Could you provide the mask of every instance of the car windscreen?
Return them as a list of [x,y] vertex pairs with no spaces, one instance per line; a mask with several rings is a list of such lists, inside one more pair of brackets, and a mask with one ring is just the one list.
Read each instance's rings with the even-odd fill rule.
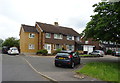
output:
[[99,53],[99,51],[92,51],[95,53]]
[[57,53],[57,56],[69,56],[69,53]]
[[11,49],[14,50],[18,50],[15,48]]

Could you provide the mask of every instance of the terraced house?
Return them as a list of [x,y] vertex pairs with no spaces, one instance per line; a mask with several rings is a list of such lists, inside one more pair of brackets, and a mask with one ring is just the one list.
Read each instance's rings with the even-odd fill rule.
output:
[[53,53],[56,49],[60,49],[71,50],[73,51],[78,49],[77,44],[81,43],[80,42],[80,37],[79,33],[78,33],[74,30],[71,28],[70,28],[59,26],[58,22],[55,22],[54,25],[50,24],[43,23],[39,22],[37,22],[36,21],[35,26],[26,25],[22,24],[21,27],[20,32],[19,36],[20,34],[20,49],[21,53],[28,54],[26,53],[31,53],[33,54],[37,52],[37,50],[42,49],[47,49],[47,50],[49,54]]

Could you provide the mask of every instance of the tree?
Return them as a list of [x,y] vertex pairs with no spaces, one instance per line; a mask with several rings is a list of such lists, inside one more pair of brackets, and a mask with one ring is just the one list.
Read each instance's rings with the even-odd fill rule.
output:
[[91,16],[92,18],[90,22],[88,22],[86,28],[83,32],[86,38],[93,38],[94,40],[109,41],[113,42],[120,43],[120,2],[116,2],[112,3],[108,2],[101,2],[97,4],[95,4],[92,6],[96,8],[94,9],[95,15]]
[[13,37],[10,37],[6,39],[5,40],[2,45],[3,46],[14,47],[12,46],[19,47],[19,40]]
[[0,37],[0,48],[2,45],[3,41]]

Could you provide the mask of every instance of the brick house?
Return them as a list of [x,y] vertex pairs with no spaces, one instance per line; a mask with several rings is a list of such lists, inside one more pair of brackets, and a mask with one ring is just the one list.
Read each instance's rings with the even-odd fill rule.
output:
[[84,54],[88,54],[94,50],[96,50],[101,49],[99,45],[99,41],[95,41],[91,38],[87,39],[87,40],[83,37],[81,37],[81,50],[83,50]]
[[47,50],[49,54],[53,53],[56,49],[61,49],[70,50],[74,51],[79,49],[79,48],[78,44],[79,46],[81,42],[80,40],[80,36],[79,33],[78,33],[74,30],[71,28],[70,28],[59,26],[58,22],[55,22],[54,25],[50,24],[43,23],[39,22],[37,22],[36,21],[35,26],[23,25],[23,24],[21,25],[20,34],[20,49],[21,53],[27,54],[32,53],[30,54],[34,54],[38,51],[36,50],[43,49],[47,49]]

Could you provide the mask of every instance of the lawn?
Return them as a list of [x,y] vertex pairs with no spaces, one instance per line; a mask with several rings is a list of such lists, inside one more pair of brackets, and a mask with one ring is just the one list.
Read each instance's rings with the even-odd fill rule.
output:
[[120,79],[118,79],[118,78],[120,74],[120,69],[119,71],[120,67],[120,65],[119,67],[117,62],[90,62],[92,63],[87,63],[82,69],[75,71],[78,73],[86,75],[92,77],[102,80],[107,81],[115,81],[115,83],[120,83]]

